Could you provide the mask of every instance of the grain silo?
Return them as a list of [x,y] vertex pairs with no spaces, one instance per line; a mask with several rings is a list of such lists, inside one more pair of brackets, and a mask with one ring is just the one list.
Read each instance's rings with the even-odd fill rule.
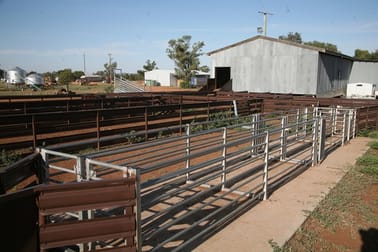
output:
[[23,84],[25,83],[26,71],[18,67],[16,67],[7,71],[7,83],[14,84]]
[[36,87],[40,88],[39,87],[44,85],[44,79],[42,75],[36,73],[32,73],[28,75],[27,75],[25,79],[25,84],[33,88]]

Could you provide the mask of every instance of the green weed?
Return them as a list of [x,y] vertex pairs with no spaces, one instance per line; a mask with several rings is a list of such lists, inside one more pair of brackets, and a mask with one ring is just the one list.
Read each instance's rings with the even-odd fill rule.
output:
[[285,250],[284,248],[279,246],[273,239],[270,239],[268,242],[272,248],[273,250],[273,252],[284,252]]
[[368,137],[376,139],[378,139],[378,130],[373,130],[375,131],[371,131],[368,133]]
[[378,156],[372,153],[366,153],[361,157],[357,159],[357,165],[364,166],[378,166]]
[[378,180],[378,166],[376,165],[368,165],[370,166],[366,166],[360,169],[361,173],[371,176],[375,176]]
[[378,141],[374,141],[374,142],[369,143],[369,146],[373,149],[378,150]]
[[4,167],[9,165],[21,159],[21,155],[18,153],[10,151],[6,151],[5,149],[2,149],[1,153],[0,162],[0,166],[4,166]]

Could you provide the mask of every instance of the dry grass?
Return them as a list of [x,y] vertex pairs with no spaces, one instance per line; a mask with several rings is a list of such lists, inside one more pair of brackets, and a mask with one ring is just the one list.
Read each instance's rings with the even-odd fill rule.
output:
[[303,225],[299,228],[292,238],[281,248],[272,242],[273,251],[378,251],[378,148],[377,139],[369,146],[371,147],[368,152],[358,159],[356,164],[330,192],[314,211],[310,215]]

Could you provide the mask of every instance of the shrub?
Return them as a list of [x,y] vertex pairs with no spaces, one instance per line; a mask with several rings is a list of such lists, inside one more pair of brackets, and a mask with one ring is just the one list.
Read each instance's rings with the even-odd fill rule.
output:
[[378,150],[378,141],[373,141],[375,142],[372,142],[368,145],[373,149]]
[[190,83],[185,81],[183,81],[180,83],[180,87],[183,88],[190,88]]

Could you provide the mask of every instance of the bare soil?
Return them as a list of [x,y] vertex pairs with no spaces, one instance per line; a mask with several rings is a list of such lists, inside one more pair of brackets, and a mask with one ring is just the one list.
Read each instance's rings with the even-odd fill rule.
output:
[[[362,167],[356,166],[350,170],[314,211],[286,244],[283,248],[273,247],[275,251],[360,251],[364,252],[371,251],[378,251],[378,179],[377,175],[368,175],[361,172]],[[369,152],[378,157],[378,150],[369,149]],[[378,167],[377,162],[374,167]]]

